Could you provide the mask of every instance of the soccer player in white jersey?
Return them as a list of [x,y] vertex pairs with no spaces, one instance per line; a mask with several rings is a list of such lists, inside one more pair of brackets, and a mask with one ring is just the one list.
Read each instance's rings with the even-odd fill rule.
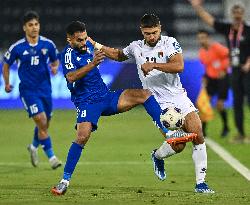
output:
[[[130,58],[135,59],[137,65],[138,73],[144,89],[148,89],[152,92],[162,109],[163,110],[170,106],[174,106],[181,109],[185,117],[185,122],[182,129],[187,132],[197,133],[198,137],[193,140],[193,150],[192,157],[195,165],[196,181],[195,192],[202,193],[214,193],[213,189],[210,189],[205,181],[205,179],[207,168],[207,158],[206,145],[205,145],[201,122],[197,113],[197,110],[189,99],[185,90],[182,86],[178,73],[183,72],[184,66],[182,51],[180,45],[175,38],[161,35],[161,26],[159,18],[153,14],[146,14],[141,18],[140,27],[144,39],[142,40],[134,41],[128,46],[122,50],[108,47],[94,41],[90,37],[89,39],[95,47],[95,48],[103,51],[107,57],[117,61],[124,61]],[[164,180],[166,176],[164,170],[164,159],[182,151],[185,147],[185,143],[179,144],[176,146],[164,142],[160,148],[152,152],[152,158],[155,174],[160,180]]]

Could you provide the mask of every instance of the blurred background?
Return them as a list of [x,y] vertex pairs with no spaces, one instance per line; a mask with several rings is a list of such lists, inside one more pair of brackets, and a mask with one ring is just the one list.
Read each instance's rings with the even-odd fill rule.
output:
[[[25,11],[32,9],[39,13],[41,22],[41,34],[53,40],[57,46],[60,52],[66,44],[65,35],[65,28],[69,22],[76,20],[80,20],[86,23],[89,36],[101,43],[109,46],[122,48],[126,46],[131,42],[142,38],[139,28],[139,20],[144,13],[155,13],[160,17],[163,33],[174,37],[178,40],[182,47],[185,60],[185,69],[181,76],[183,86],[187,89],[189,96],[193,102],[195,102],[201,86],[201,78],[204,72],[204,68],[198,59],[198,44],[196,40],[196,34],[199,29],[204,28],[211,31],[213,39],[225,44],[224,36],[216,34],[199,19],[190,5],[186,0],[158,0],[154,1],[146,0],[92,0],[88,1],[76,0],[13,0],[0,0],[1,4],[0,21],[1,28],[0,37],[0,64],[1,68],[3,55],[10,45],[23,37],[21,19]],[[130,88],[137,88],[141,86],[137,74],[136,66],[133,62],[119,63],[107,60],[100,67],[101,73],[105,81],[111,89]],[[22,108],[18,88],[19,81],[16,66],[12,66],[10,76],[11,83],[14,87],[14,91],[8,94],[4,92],[4,84],[2,76],[2,71],[0,71],[0,109],[5,109]],[[73,108],[70,98],[70,94],[67,89],[65,80],[60,69],[58,74],[52,77],[54,108]],[[229,9],[232,4],[236,2],[242,2],[246,8],[246,19],[250,19],[250,0],[237,1],[231,0],[206,0],[204,5],[207,10],[212,13],[215,17],[223,19],[229,17]],[[232,99],[231,91],[226,105],[231,107]]]

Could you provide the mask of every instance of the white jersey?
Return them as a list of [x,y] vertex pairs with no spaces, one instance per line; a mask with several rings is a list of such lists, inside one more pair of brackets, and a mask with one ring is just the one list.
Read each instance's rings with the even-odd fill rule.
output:
[[145,77],[141,69],[141,65],[146,62],[165,63],[174,55],[178,53],[182,53],[182,50],[179,44],[175,38],[166,36],[161,36],[161,38],[155,47],[150,47],[146,44],[144,40],[133,41],[130,45],[123,49],[123,53],[129,58],[134,58],[136,62],[138,71],[139,77],[142,83],[143,88],[151,91],[160,105],[162,107],[166,107],[162,105],[169,103],[176,100],[176,97],[182,95],[186,95],[185,89],[183,88],[178,74],[168,73],[163,72],[155,69],[151,71]]

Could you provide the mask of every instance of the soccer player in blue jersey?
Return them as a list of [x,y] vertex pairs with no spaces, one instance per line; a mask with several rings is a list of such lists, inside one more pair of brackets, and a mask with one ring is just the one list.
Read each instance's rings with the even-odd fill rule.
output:
[[28,147],[28,151],[30,152],[31,162],[35,168],[38,164],[38,157],[37,150],[39,145],[41,145],[49,160],[51,166],[54,170],[62,164],[55,155],[52,148],[51,138],[48,133],[49,122],[51,118],[52,110],[51,84],[50,77],[50,72],[48,68],[48,63],[50,63],[50,68],[52,73],[56,75],[59,62],[57,56],[57,50],[55,45],[51,40],[39,35],[40,30],[39,15],[33,11],[27,11],[23,17],[23,29],[25,33],[25,38],[22,39],[11,45],[9,49],[5,54],[4,58],[3,73],[5,84],[5,91],[8,93],[12,91],[12,86],[9,81],[9,68],[16,60],[18,64],[18,73],[20,80],[19,89],[20,93],[20,97],[26,110],[35,123],[33,142]]
[[[77,115],[77,134],[76,139],[72,144],[69,150],[64,170],[63,178],[56,187],[52,188],[51,192],[56,195],[62,195],[66,192],[68,185],[77,163],[81,155],[82,151],[90,137],[92,131],[96,130],[100,116],[109,116],[127,111],[140,104],[143,104],[147,112],[160,129],[166,132],[161,124],[160,120],[161,108],[149,91],[144,89],[134,89],[120,90],[112,92],[108,90],[102,79],[97,66],[102,62],[105,57],[103,51],[98,51],[94,52],[94,46],[86,39],[88,38],[85,25],[83,22],[75,21],[67,26],[67,38],[68,44],[62,53],[62,59],[61,60],[64,73],[68,87],[71,93],[71,99],[76,107]],[[175,137],[175,131],[171,136]],[[184,136],[189,133],[183,133]]]

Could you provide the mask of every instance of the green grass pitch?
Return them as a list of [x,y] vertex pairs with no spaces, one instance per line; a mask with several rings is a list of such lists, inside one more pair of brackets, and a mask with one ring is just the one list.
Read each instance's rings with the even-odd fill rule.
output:
[[[50,190],[61,178],[63,171],[63,167],[56,170],[51,169],[41,149],[39,151],[40,163],[38,168],[32,168],[26,146],[31,142],[33,130],[33,122],[27,118],[25,111],[20,110],[8,111],[0,111],[0,204],[19,204],[45,204],[62,205],[67,204],[114,205],[125,204],[129,205],[146,204],[173,205],[218,204],[223,205],[250,204],[250,183],[213,152],[208,147],[208,165],[207,180],[209,185],[217,192],[213,195],[199,194],[194,193],[195,179],[193,162],[191,157],[192,147],[190,143],[183,152],[166,160],[167,179],[163,182],[158,180],[154,175],[152,168],[150,157],[151,150],[158,147],[164,140],[142,108],[137,108],[129,112],[115,116],[101,118],[98,131],[93,134],[83,153],[72,179],[68,190],[65,196],[57,197],[51,195]],[[75,110],[55,111],[51,124],[50,131],[52,138],[55,152],[60,159],[65,162],[68,150],[76,134],[74,129],[75,117]],[[208,135],[225,148],[250,169],[250,145],[245,144],[241,145],[230,144],[228,139],[219,138],[220,128],[220,121],[217,116],[208,126]],[[232,113],[230,113],[231,137],[235,134],[232,119]],[[250,122],[249,111],[247,111],[247,121]],[[248,125],[248,134],[250,129]]]

